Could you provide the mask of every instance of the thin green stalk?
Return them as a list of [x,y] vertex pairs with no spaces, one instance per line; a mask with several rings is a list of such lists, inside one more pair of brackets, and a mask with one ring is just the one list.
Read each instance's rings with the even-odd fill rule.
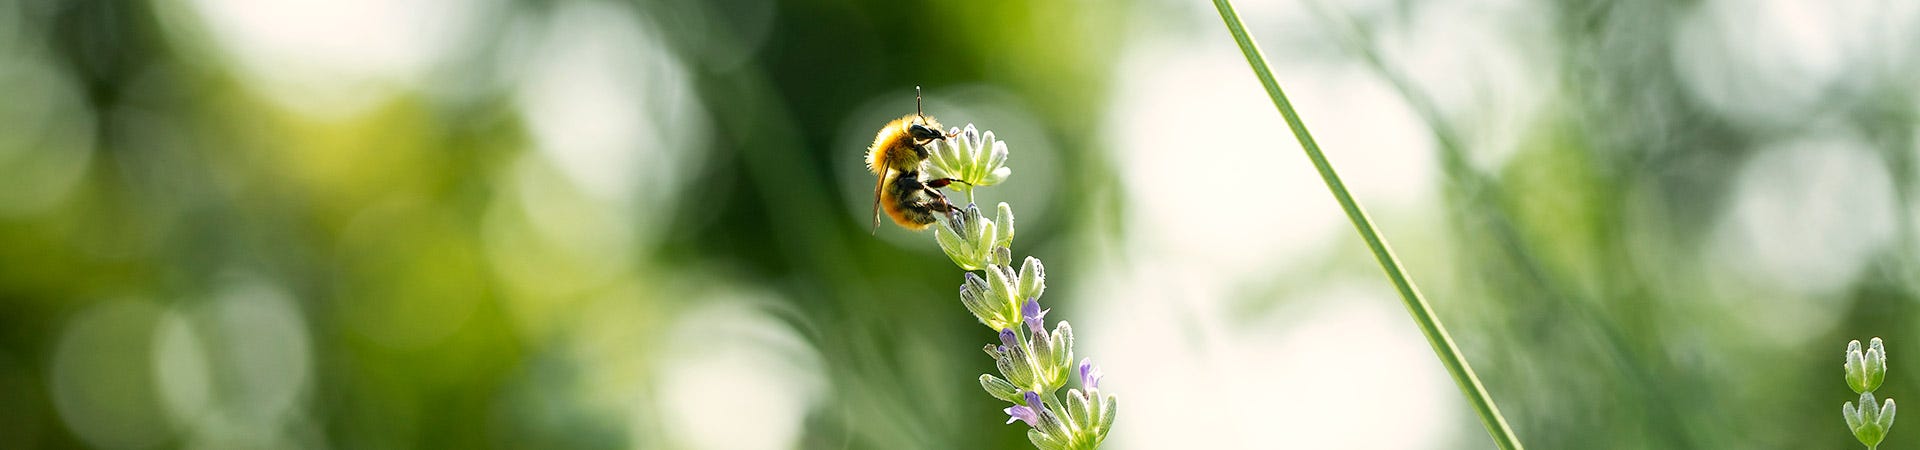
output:
[[1488,393],[1424,298],[1405,273],[1400,264],[1365,212],[1348,191],[1311,135],[1272,75],[1263,55],[1251,38],[1228,0],[1214,0],[1214,4],[1247,60],[1316,169],[1397,290],[1409,312],[1443,364],[1475,409],[1480,419],[1499,448],[1507,450],[1518,450],[1523,448]]

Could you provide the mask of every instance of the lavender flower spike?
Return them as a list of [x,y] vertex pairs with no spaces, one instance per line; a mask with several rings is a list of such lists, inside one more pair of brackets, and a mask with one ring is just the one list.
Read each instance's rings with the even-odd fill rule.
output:
[[[1045,288],[1045,271],[1040,259],[1027,256],[1015,271],[1011,247],[1015,235],[1012,209],[1006,202],[999,203],[995,217],[983,217],[979,207],[972,204],[973,189],[995,184],[1006,179],[1006,144],[997,141],[992,132],[980,133],[971,124],[955,138],[937,139],[933,146],[933,154],[921,167],[931,177],[965,180],[953,186],[967,194],[968,204],[961,214],[936,230],[935,239],[942,251],[966,272],[959,294],[963,307],[996,333],[997,342],[983,347],[1001,375],[984,374],[979,378],[982,388],[996,398],[1013,404],[1004,408],[1008,424],[1023,420],[1030,428],[1024,431],[1037,450],[1097,450],[1110,430],[1115,417],[1116,397],[1098,393],[1101,372],[1088,360],[1081,360],[1075,373],[1072,330],[1064,320],[1049,332],[1046,317],[1050,311],[1038,303]],[[1083,389],[1062,389],[1077,375]]]

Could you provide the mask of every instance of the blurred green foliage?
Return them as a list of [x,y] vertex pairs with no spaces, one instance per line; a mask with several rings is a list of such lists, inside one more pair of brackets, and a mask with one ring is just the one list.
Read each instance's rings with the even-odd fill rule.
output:
[[[972,122],[1010,142],[1015,175],[979,200],[1013,202],[1022,212],[1020,253],[1043,256],[1058,280],[1048,299],[1085,336],[1104,326],[1082,318],[1119,300],[1092,297],[1084,279],[1113,264],[1160,268],[1133,245],[1128,194],[1161,188],[1127,180],[1112,134],[1127,48],[1193,37],[1224,50],[1232,46],[1202,2],[1017,2],[474,0],[340,2],[349,9],[217,0],[17,0],[0,6],[0,273],[0,447],[705,448],[789,433],[801,448],[1024,448],[1023,428],[1001,424],[1000,403],[979,393],[976,377],[993,369],[977,348],[990,340],[954,296],[960,279],[928,237],[888,228],[869,236],[861,153],[875,127],[912,109],[912,86],[926,86],[929,112],[956,126]],[[1382,224],[1525,443],[1535,448],[1833,448],[1852,441],[1839,418],[1841,342],[1881,335],[1892,349],[1919,348],[1913,203],[1920,111],[1915,48],[1920,27],[1860,26],[1886,35],[1850,50],[1739,47],[1741,37],[1770,33],[1724,2],[1562,0],[1518,8],[1450,9],[1450,2],[1288,3],[1243,9],[1279,66],[1326,67],[1388,85],[1432,133],[1440,175],[1433,205],[1381,212]],[[1446,36],[1421,29],[1419,17],[1460,10],[1502,15],[1529,68],[1549,81],[1540,107],[1514,124],[1466,113],[1394,45]],[[1376,276],[1357,243],[1348,238],[1293,258],[1314,263],[1237,283],[1231,327],[1267,327],[1332,273]],[[1778,57],[1832,62],[1825,78],[1711,69]],[[1156,427],[1151,404],[1132,402],[1109,443],[1128,449],[1127,437],[1188,432]],[[1295,152],[1273,129],[1163,129],[1162,134],[1239,136],[1266,151]],[[1920,392],[1916,359],[1895,356],[1882,396]],[[1463,410],[1448,427],[1470,437],[1480,429]],[[1888,448],[1920,443],[1920,433],[1891,433]],[[1128,396],[1128,374],[1108,367],[1115,392]],[[1328,146],[1343,171],[1366,162]],[[1839,33],[1874,10],[1813,30]],[[1516,128],[1506,154],[1486,136]],[[1432,445],[1475,449],[1478,437]]]

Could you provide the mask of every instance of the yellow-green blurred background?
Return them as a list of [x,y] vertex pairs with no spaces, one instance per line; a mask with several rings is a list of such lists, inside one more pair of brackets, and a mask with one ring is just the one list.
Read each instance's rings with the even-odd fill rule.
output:
[[[993,367],[979,347],[994,339],[956,301],[960,275],[926,235],[888,226],[868,235],[870,178],[859,161],[875,129],[913,108],[913,86],[925,86],[927,112],[954,126],[973,123],[1008,142],[1014,176],[979,199],[1010,202],[1020,222],[1013,252],[1047,261],[1051,318],[1070,320],[1121,406],[1108,448],[1482,449],[1491,444],[1256,84],[1208,1],[1194,0],[883,1],[879,0],[13,0],[0,3],[0,448],[281,448],[1008,449],[1029,446],[974,380]],[[1920,223],[1920,4],[1898,0],[1242,0],[1238,5],[1305,119],[1424,288],[1524,442],[1535,449],[1856,449],[1841,420],[1841,352],[1849,338],[1886,337],[1893,366],[1882,395],[1907,400],[1920,386]],[[1920,426],[1895,424],[1886,448],[1920,444]]]

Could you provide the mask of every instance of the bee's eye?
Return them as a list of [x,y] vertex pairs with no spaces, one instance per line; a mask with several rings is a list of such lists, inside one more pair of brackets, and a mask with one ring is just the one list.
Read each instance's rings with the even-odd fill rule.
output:
[[940,132],[919,124],[914,124],[909,127],[909,134],[916,139],[936,139],[943,136]]

